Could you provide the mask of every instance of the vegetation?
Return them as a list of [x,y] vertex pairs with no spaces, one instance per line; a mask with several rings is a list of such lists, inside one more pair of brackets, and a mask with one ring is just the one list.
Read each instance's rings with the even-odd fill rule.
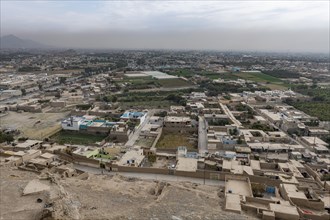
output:
[[211,126],[224,126],[230,124],[229,121],[230,120],[213,120],[215,121],[210,121],[207,123]]
[[26,66],[25,67],[21,67],[17,70],[20,72],[31,72],[38,71],[42,70],[38,67]]
[[229,130],[230,135],[235,136],[239,134],[238,129],[236,128],[232,129]]
[[163,87],[167,88],[180,87],[186,87],[191,86],[193,85],[189,82],[179,78],[175,78],[177,79],[161,79],[156,82]]
[[280,79],[273,76],[269,75],[259,72],[241,72],[239,73],[233,73],[238,77],[247,80],[253,81],[259,83],[265,84],[265,86],[271,89],[287,89],[287,85]]
[[154,116],[163,117],[167,116],[167,111],[160,111],[162,112],[158,112],[154,114]]
[[275,77],[259,72],[241,72],[239,73],[235,73],[235,75],[239,77],[244,79],[253,81],[258,82],[264,83],[268,82],[273,83],[282,83],[282,80],[279,79]]
[[266,132],[271,131],[275,131],[275,129],[271,126],[267,124],[261,124],[260,122],[256,122],[254,123],[249,127],[252,129],[261,130]]
[[321,179],[321,181],[330,181],[330,174],[324,174]]
[[314,86],[303,85],[299,84],[299,85],[292,86],[292,89],[296,92],[312,97],[312,101],[325,101],[330,102],[330,88],[317,88]]
[[148,155],[147,157],[149,162],[152,163],[156,162],[156,157],[157,159],[156,155]]
[[253,194],[254,197],[263,197],[263,195],[265,192],[265,186],[264,184],[256,183],[251,183],[251,187]]
[[169,95],[164,99],[172,101],[180,105],[186,106],[184,105],[186,105],[186,101],[185,98],[184,98],[180,95],[175,94],[171,94]]
[[[120,107],[124,108],[129,107],[146,107],[165,108],[169,107],[170,105],[179,104],[175,101],[177,101],[183,100],[182,95],[186,93],[189,93],[194,90],[189,89],[187,90],[181,90],[175,94],[175,97],[172,96],[168,97],[169,95],[173,95],[173,91],[169,91],[139,92],[131,92],[120,94],[118,94],[118,100]],[[183,101],[180,102],[182,102],[184,105]]]
[[136,145],[146,148],[151,148],[155,140],[155,138],[154,137],[151,137],[147,138],[140,138],[135,142],[135,146]]
[[58,133],[51,137],[51,141],[52,140],[57,143],[62,144],[71,144],[86,145],[90,145],[103,140],[106,136],[104,135],[97,135],[85,134],[69,132],[63,131],[58,132]]
[[287,70],[271,70],[267,71],[264,71],[262,72],[268,75],[279,78],[299,78],[300,76],[300,74],[298,73]]
[[255,88],[253,87],[243,87],[239,85],[231,84],[221,84],[210,82],[202,82],[201,84],[200,82],[200,87],[208,92],[208,95],[212,96],[216,96],[223,93],[240,93],[244,91],[255,91],[257,90],[266,91],[266,88],[260,87]]
[[6,142],[8,143],[14,141],[13,135],[4,133],[0,131],[0,143]]
[[24,89],[21,89],[22,95],[23,96],[27,95],[26,94],[26,89],[22,88]]
[[[292,86],[292,89],[297,92],[311,97],[311,101],[294,101],[290,99],[286,99],[286,103],[293,106],[298,109],[310,115],[318,118],[323,121],[329,121],[330,119],[330,88],[318,88],[314,85],[311,86],[300,84]],[[311,122],[310,126],[317,126],[317,122]]]
[[189,141],[188,137],[186,135],[175,133],[166,133],[164,131],[157,143],[156,148],[165,149],[177,149],[177,147],[181,146],[185,146],[191,151],[196,151],[197,149],[197,143]]
[[287,102],[287,103],[304,112],[306,112],[305,113],[318,118],[322,121],[330,121],[330,110],[329,112],[330,106],[330,102],[317,102],[300,101],[296,102]]
[[326,142],[328,145],[329,150],[330,148],[330,135],[324,137],[322,137],[322,140]]
[[80,104],[75,107],[78,109],[83,110],[87,110],[91,108],[93,106],[90,104]]

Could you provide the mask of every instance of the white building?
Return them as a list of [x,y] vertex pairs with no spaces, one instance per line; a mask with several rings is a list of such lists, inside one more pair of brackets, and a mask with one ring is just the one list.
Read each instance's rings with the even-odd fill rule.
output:
[[79,131],[79,128],[81,124],[85,119],[82,117],[77,117],[71,116],[71,117],[62,121],[61,124],[63,130],[68,130]]

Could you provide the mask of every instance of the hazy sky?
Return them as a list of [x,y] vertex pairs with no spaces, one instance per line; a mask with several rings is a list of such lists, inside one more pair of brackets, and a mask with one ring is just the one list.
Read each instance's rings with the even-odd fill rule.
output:
[[296,1],[292,0],[280,1],[239,1],[235,0],[229,1],[95,1],[23,1],[1,0],[1,35],[13,34],[19,37],[35,40],[45,44],[67,47],[96,48],[136,48],[147,49],[151,48],[178,49],[208,49],[231,50],[276,51],[294,51],[329,52],[329,1]]

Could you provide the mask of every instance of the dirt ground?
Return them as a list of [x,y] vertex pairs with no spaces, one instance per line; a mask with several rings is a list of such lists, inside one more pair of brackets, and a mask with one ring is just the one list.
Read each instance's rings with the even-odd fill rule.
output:
[[[119,175],[113,176],[106,176],[89,174],[86,179],[75,178],[58,179],[56,183],[46,180],[41,180],[51,186],[50,192],[33,195],[21,196],[23,189],[29,181],[36,178],[37,174],[5,167],[0,167],[1,175],[0,181],[1,185],[0,204],[0,220],[40,219],[41,214],[44,210],[45,201],[53,203],[53,215],[58,219],[150,219],[154,220],[171,219],[175,220],[182,219],[255,219],[255,217],[228,212],[222,210],[224,199],[221,195],[219,187],[195,184],[186,182],[164,182],[123,177]],[[43,203],[37,203],[37,198],[43,199]]]
[[0,118],[0,125],[2,128],[6,128],[19,129],[21,132],[20,136],[28,137],[31,139],[42,139],[47,137],[55,131],[60,129],[60,121],[65,118],[68,114],[68,112],[52,113],[36,113],[24,112],[20,113],[14,112],[9,112],[9,114],[5,116]]

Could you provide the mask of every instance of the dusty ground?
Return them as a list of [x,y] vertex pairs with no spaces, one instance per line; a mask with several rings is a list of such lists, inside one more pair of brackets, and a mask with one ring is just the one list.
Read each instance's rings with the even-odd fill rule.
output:
[[[222,210],[223,198],[219,197],[219,187],[194,184],[185,182],[180,183],[174,182],[165,182],[141,180],[133,178],[128,178],[117,175],[113,177],[96,175],[89,174],[88,178],[83,180],[78,178],[60,179],[52,182],[48,180],[43,180],[43,182],[51,186],[51,192],[34,195],[20,196],[28,181],[37,178],[36,174],[25,171],[13,170],[12,168],[0,167],[1,174],[0,185],[1,189],[0,200],[0,220],[15,219],[15,220],[26,219],[40,219],[45,202],[53,202],[53,215],[58,219],[151,219],[153,220],[172,219],[254,219],[255,218],[228,212]],[[42,198],[44,202],[40,203],[36,202],[37,198]]]
[[[60,121],[67,116],[68,112],[52,113],[34,113],[24,112],[20,113],[14,112],[9,112],[9,114],[1,118],[1,122],[0,126],[4,128],[8,128],[19,129],[21,132],[20,136],[28,137],[32,139],[39,139],[47,137],[52,133],[60,128]],[[36,122],[41,121],[38,123]]]
[[37,198],[44,198],[46,195],[38,195],[23,197],[21,196],[24,189],[28,182],[33,179],[37,177],[37,174],[24,171],[17,170],[13,170],[10,168],[0,167],[0,220],[6,220],[35,219],[43,208],[42,204],[36,202]]

